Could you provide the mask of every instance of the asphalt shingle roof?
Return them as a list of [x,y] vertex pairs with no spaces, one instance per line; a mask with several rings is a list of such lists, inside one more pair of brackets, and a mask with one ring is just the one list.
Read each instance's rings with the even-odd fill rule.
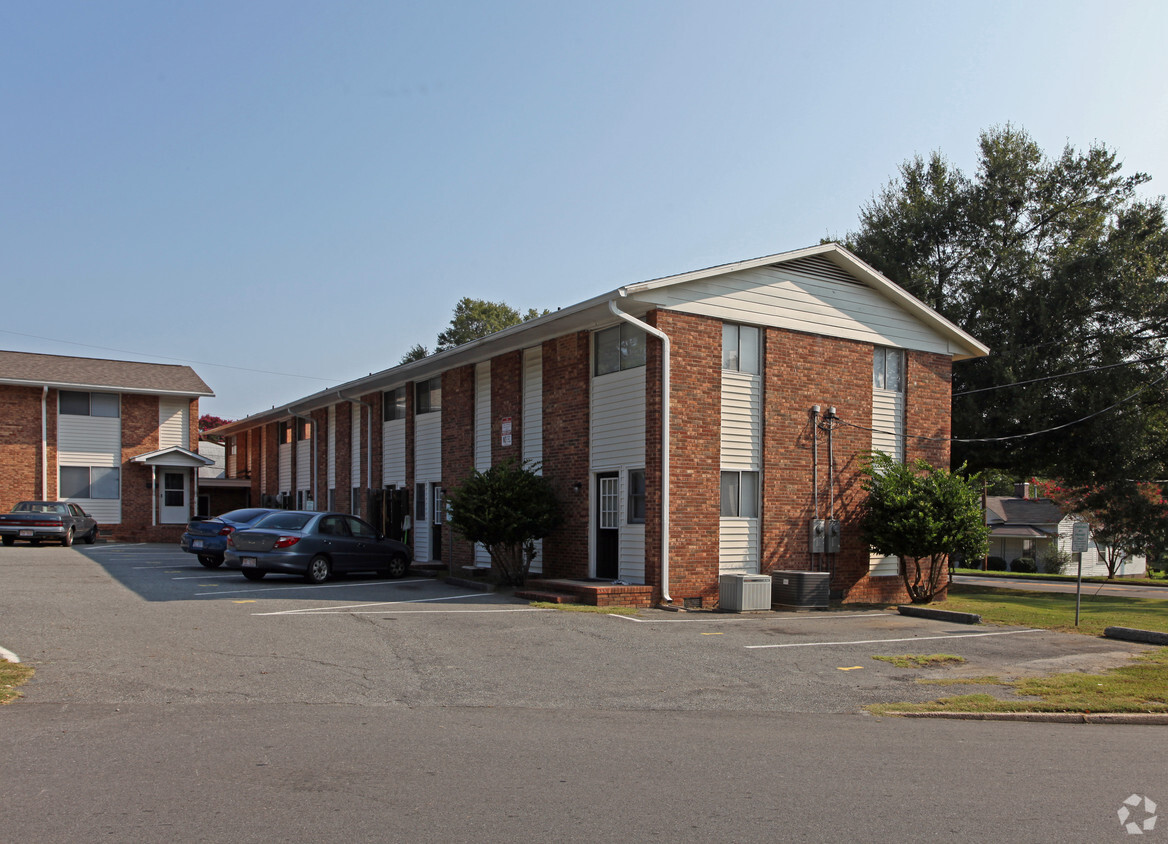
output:
[[0,383],[85,389],[97,389],[197,396],[213,396],[211,389],[189,366],[111,360],[5,351],[0,351]]
[[1028,499],[1005,496],[988,496],[986,500],[987,522],[991,524],[1030,525],[1057,524],[1065,517],[1057,505],[1048,498]]

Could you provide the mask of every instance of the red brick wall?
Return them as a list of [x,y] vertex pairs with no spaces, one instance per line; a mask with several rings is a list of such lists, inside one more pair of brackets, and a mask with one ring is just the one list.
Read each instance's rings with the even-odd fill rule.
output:
[[909,351],[906,356],[906,431],[919,436],[932,438],[926,440],[909,437],[906,442],[906,455],[908,460],[923,459],[935,466],[949,469],[950,461],[952,375],[952,358],[946,355]]
[[336,405],[336,454],[336,510],[347,512],[352,512],[351,489],[355,482],[351,475],[352,435],[352,416],[351,405],[347,402],[341,402]]
[[542,347],[543,371],[543,469],[563,507],[564,525],[544,539],[543,572],[545,577],[585,578],[589,573],[589,538],[588,534],[590,482],[589,439],[590,332],[580,332],[545,342]]
[[155,517],[154,497],[156,488],[151,467],[130,462],[133,457],[159,449],[159,399],[155,396],[123,394],[121,400],[122,453],[121,458],[121,523],[117,525],[102,525],[103,534],[107,532],[116,539],[156,541],[154,534],[173,534],[176,541],[181,532],[174,533],[173,526],[158,526],[151,528],[151,523]]
[[326,510],[328,506],[328,412],[327,408],[319,408],[311,413],[313,428],[313,457],[316,468],[316,476],[313,491],[314,502],[318,510]]
[[[454,489],[471,474],[474,464],[475,366],[469,365],[446,371],[442,377],[442,389],[441,452],[443,485],[448,489]],[[443,525],[443,562],[452,568],[474,565],[473,545],[455,534],[451,543],[452,530]]]
[[[41,482],[42,468],[41,450],[42,434],[42,388],[0,386],[0,493],[0,512],[7,512],[20,500],[41,498],[42,490]],[[50,391],[46,416],[50,417],[54,430],[48,441],[55,442],[56,405],[56,391]],[[55,453],[50,455],[48,466],[52,481],[49,498],[55,498]]]
[[[668,311],[657,311],[654,321],[671,339],[670,548],[670,595],[678,605],[689,599],[703,606],[716,601],[718,590],[720,490],[721,364],[722,324],[720,320]],[[660,443],[659,386],[655,386],[647,397],[650,423],[646,435],[647,450]],[[660,380],[660,343],[649,343],[647,379],[650,383]],[[656,482],[649,488],[660,489],[660,459],[656,461]],[[659,582],[660,554],[653,553],[658,559],[652,575]],[[647,531],[646,545],[651,541]],[[650,476],[647,466],[647,486]]]
[[[517,351],[494,358],[491,362],[491,433],[492,465],[508,459],[521,460],[522,450],[522,351]],[[505,417],[512,420],[512,446],[502,446],[502,421]]]

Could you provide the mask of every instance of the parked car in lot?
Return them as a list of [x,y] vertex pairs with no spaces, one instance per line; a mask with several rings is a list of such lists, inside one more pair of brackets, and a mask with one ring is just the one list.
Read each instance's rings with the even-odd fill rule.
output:
[[409,546],[380,534],[368,523],[352,515],[332,512],[280,511],[267,515],[246,529],[235,531],[227,537],[225,560],[227,567],[240,570],[247,579],[257,581],[269,573],[299,574],[311,583],[322,583],[335,574],[355,572],[378,572],[392,578],[401,578],[407,573],[412,557]]
[[190,521],[180,540],[181,550],[197,555],[197,559],[204,567],[213,568],[222,565],[227,544],[227,538],[236,531],[250,526],[263,517],[271,513],[280,511],[269,508],[244,508],[231,511],[210,519],[195,518]]
[[77,504],[57,501],[33,501],[18,502],[8,514],[0,515],[0,536],[5,546],[11,546],[18,540],[27,541],[35,545],[45,540],[58,541],[63,546],[71,546],[76,537],[91,545],[98,536],[98,523]]

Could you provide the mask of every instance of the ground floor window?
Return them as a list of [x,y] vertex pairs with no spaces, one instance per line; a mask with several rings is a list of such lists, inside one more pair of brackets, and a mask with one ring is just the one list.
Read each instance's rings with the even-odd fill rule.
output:
[[721,517],[734,517],[757,518],[759,509],[759,473],[755,471],[722,471],[721,476]]
[[59,477],[59,492],[61,498],[70,499],[74,498],[95,499],[118,499],[120,495],[120,469],[115,467],[87,467],[61,466]]

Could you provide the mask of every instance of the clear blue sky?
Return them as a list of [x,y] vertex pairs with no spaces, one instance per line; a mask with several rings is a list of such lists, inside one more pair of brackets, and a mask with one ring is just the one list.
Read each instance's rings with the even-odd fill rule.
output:
[[1108,2],[635,2],[303,2],[44,2],[0,3],[0,349],[191,363],[218,394],[201,408],[232,419],[392,365],[416,342],[432,346],[460,296],[504,301],[520,309],[565,306],[627,283],[813,244],[855,228],[859,209],[911,155],[937,149],[970,170],[979,130],[1007,122],[1024,127],[1049,154],[1103,140],[1119,151],[1129,170],[1150,173],[1147,194],[1168,193],[1168,2]]

